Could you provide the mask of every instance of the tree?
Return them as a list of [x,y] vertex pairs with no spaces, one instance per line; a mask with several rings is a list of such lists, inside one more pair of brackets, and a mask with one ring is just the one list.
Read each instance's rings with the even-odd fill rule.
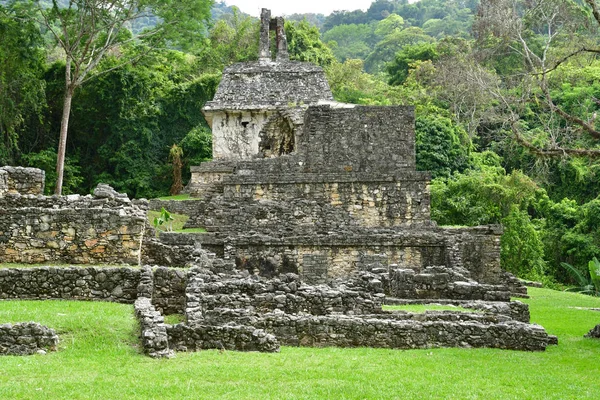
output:
[[[600,121],[596,118],[600,107],[600,90],[593,90],[600,68],[600,48],[597,41],[596,31],[600,26],[600,5],[597,0],[584,0],[584,5],[570,0],[483,0],[474,27],[478,40],[481,58],[490,63],[500,51],[521,61],[511,76],[505,76],[501,86],[488,88],[499,101],[513,139],[538,157],[578,156],[600,158]],[[565,84],[573,84],[588,90],[581,90],[568,100],[563,97]],[[594,68],[595,74],[580,74],[581,69]]]
[[393,62],[388,65],[387,71],[390,76],[390,81],[388,82],[392,85],[401,85],[407,79],[411,65],[417,61],[435,61],[438,57],[438,53],[435,44],[425,43],[415,45],[405,46],[401,51],[397,53]]
[[215,23],[209,33],[207,46],[201,49],[200,57],[204,70],[213,70],[219,73],[227,66],[235,62],[242,62],[254,60],[258,58],[258,40],[260,24],[258,20],[249,16],[245,16],[236,7],[232,7],[232,13],[225,15]]
[[19,131],[28,116],[34,116],[41,120],[45,103],[44,82],[42,78],[44,63],[43,41],[38,28],[28,16],[31,10],[23,5],[12,2],[6,6],[0,5],[0,66],[0,164],[14,163],[18,149]]
[[469,161],[469,152],[471,147],[467,134],[460,126],[456,125],[448,118],[440,115],[440,110],[433,109],[430,113],[421,111],[415,120],[417,170],[430,171],[433,178],[450,176],[453,172],[462,172],[468,167]]
[[298,22],[285,21],[285,28],[288,44],[288,49],[291,59],[299,61],[305,61],[314,63],[323,66],[330,65],[335,59],[332,50],[321,41],[319,29],[311,25],[305,20]]
[[173,183],[170,189],[170,195],[178,195],[183,190],[182,175],[182,162],[183,152],[182,148],[175,144],[170,148],[169,157],[173,167]]
[[[147,43],[150,49],[167,44],[191,45],[193,38],[201,35],[210,14],[211,0],[188,0],[184,1],[164,0],[69,0],[67,5],[60,6],[57,0],[53,0],[50,8],[45,7],[45,2],[34,0],[40,16],[39,21],[52,35],[63,52],[66,66],[65,73],[64,99],[57,157],[57,173],[56,194],[62,193],[67,136],[73,96],[76,90],[88,81],[96,76],[96,67],[108,54],[121,55],[119,62],[112,69],[115,69],[139,59],[146,52],[129,52],[123,49],[129,45],[133,46],[141,41]],[[141,19],[157,16],[161,22],[134,35],[127,29],[133,24]],[[106,69],[102,73],[112,70]]]
[[[417,27],[410,27],[405,29],[395,28],[377,44],[372,52],[365,61],[365,67],[368,72],[373,73],[385,70],[386,63],[393,62],[396,54],[407,46],[416,45],[423,43],[430,43],[435,41],[435,39],[424,33],[422,29]],[[382,24],[385,20],[380,22]]]
[[323,40],[332,48],[335,55],[340,62],[344,62],[350,59],[360,59],[364,60],[370,54],[372,47],[378,42],[378,37],[374,32],[375,25],[371,24],[351,24],[349,25],[339,25],[328,31],[323,34]]

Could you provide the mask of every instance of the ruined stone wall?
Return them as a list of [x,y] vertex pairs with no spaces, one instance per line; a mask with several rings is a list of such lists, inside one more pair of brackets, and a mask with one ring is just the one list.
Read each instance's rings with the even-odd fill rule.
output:
[[585,336],[586,337],[591,338],[595,338],[600,339],[600,324],[598,324],[588,332]]
[[[451,269],[464,269],[469,274],[469,278],[480,283],[494,285],[507,285],[506,277],[499,265],[500,247],[500,233],[495,226],[487,227],[464,228],[465,229],[429,228],[404,229],[396,231],[373,230],[364,232],[318,236],[295,236],[285,237],[285,231],[270,235],[243,235],[225,240],[225,256],[236,261],[238,268],[266,276],[272,276],[284,272],[298,273],[310,283],[324,282],[330,279],[346,277],[357,271],[371,269],[375,263],[386,269],[391,265],[420,272],[426,267],[444,265]],[[466,257],[468,262],[462,262]]]
[[185,294],[188,281],[188,271],[183,269],[175,269],[160,267],[153,270],[153,292],[151,297],[153,306],[164,315],[177,314],[183,314],[185,307]]
[[512,320],[509,304],[503,303],[506,309],[478,304],[487,313],[467,313],[448,311],[440,312],[412,313],[400,311],[381,311],[382,293],[361,288],[366,284],[376,284],[375,274],[365,273],[358,274],[339,287],[298,285],[297,277],[291,274],[272,279],[234,276],[218,277],[201,269],[190,270],[186,299],[186,325],[181,324],[168,329],[171,343],[171,328],[183,331],[173,335],[173,342],[183,341],[183,348],[202,348],[194,344],[193,335],[200,339],[207,326],[213,328],[227,328],[231,326],[258,329],[262,335],[272,334],[283,344],[297,346],[380,347],[384,348],[487,347],[521,350],[544,350],[547,345],[556,343],[556,338],[548,335],[542,327]]
[[154,233],[147,234],[143,242],[142,264],[159,265],[173,267],[185,267],[189,264],[204,260],[207,257],[211,258],[211,262],[218,264],[227,263],[214,257],[223,257],[224,253],[224,245],[222,239],[217,239],[214,234],[206,233],[184,233],[164,232],[160,231],[157,238]]
[[485,226],[466,228],[443,228],[448,238],[448,266],[459,266],[463,267],[469,271],[473,279],[479,282],[493,284],[506,284],[506,274],[502,269],[500,263],[500,255],[501,245],[500,238],[503,231],[502,226],[498,225],[490,225]]
[[18,268],[0,269],[0,299],[29,299],[33,300],[56,299],[79,300],[98,300],[132,304],[137,297],[137,289],[140,279],[140,270],[132,268],[73,267],[34,267],[30,268]]
[[231,325],[227,326],[193,325],[178,324],[176,325],[167,325],[168,340],[170,348],[177,351],[194,351],[214,349],[219,350],[249,351],[272,352],[279,352],[279,344],[275,336],[267,333],[263,330],[250,326]]
[[142,343],[142,347],[147,355],[154,358],[167,357],[172,355],[169,346],[167,331],[167,326],[164,322],[164,318],[153,306],[150,298],[144,297],[140,297],[135,301],[134,306],[135,314],[140,324],[140,336]]
[[0,269],[0,299],[18,299],[41,300],[52,299],[108,301],[129,304],[133,304],[139,294],[141,283],[147,286],[142,296],[152,298],[153,306],[165,314],[183,314],[185,306],[185,290],[188,278],[188,270],[161,268],[147,268],[142,269],[127,267],[33,267],[29,268],[14,268]]
[[366,314],[381,312],[382,301],[384,296],[369,293],[343,289],[334,289],[328,286],[309,286],[301,283],[296,275],[291,274],[267,281],[261,281],[250,278],[237,278],[210,280],[192,279],[187,289],[187,310],[188,322],[196,322],[200,320],[215,324],[222,322],[221,311],[231,309],[251,309],[262,313],[278,310],[291,314],[306,313],[314,315],[327,315],[333,313]]
[[5,324],[0,325],[0,355],[13,355],[20,356],[46,352],[47,351],[55,351],[60,339],[54,330],[34,322],[27,322],[29,323]]
[[149,201],[149,210],[154,211],[161,211],[161,208],[165,208],[169,212],[173,214],[192,215],[198,213],[202,211],[202,200],[165,200],[153,199]]
[[193,197],[207,199],[214,195],[222,192],[223,188],[222,181],[224,177],[233,173],[235,166],[235,162],[228,160],[217,160],[219,159],[201,163],[199,166],[190,166],[191,176],[190,180],[186,186],[184,191]]
[[482,347],[534,351],[543,351],[548,345],[557,343],[556,337],[549,336],[541,326],[524,323],[496,316],[449,312],[428,312],[424,314],[404,313],[369,316],[320,316],[269,314],[263,315],[259,318],[253,317],[241,317],[235,322],[240,323],[252,322],[254,327],[265,330],[277,337],[281,344],[292,346],[325,347],[329,346],[344,347],[364,347],[408,349],[442,347]]
[[0,197],[7,193],[27,195],[25,194],[39,195],[44,193],[45,183],[45,173],[42,169],[5,166],[0,168]]
[[8,181],[7,183],[8,177],[8,172],[0,168],[0,197],[5,195],[8,191]]
[[449,305],[489,313],[506,316],[514,320],[526,323],[530,323],[530,318],[529,305],[518,301],[512,301],[508,302],[504,301],[461,300],[451,299],[402,299],[390,297],[386,297],[384,301],[386,305],[426,305],[430,304],[437,305]]
[[339,236],[334,238],[324,238],[312,241],[310,237],[300,238],[293,238],[288,241],[274,241],[253,242],[253,238],[248,238],[248,241],[238,240],[232,248],[238,268],[265,276],[272,276],[287,272],[298,273],[307,283],[325,283],[332,279],[347,277],[358,271],[370,269],[375,259],[387,269],[390,264],[398,264],[419,271],[426,265],[439,265],[444,260],[444,248],[440,245],[428,245],[427,241],[416,240],[411,243],[391,239],[387,242],[381,238],[364,236],[354,237]]
[[0,199],[0,262],[27,263],[40,263],[52,261],[81,264],[104,263],[120,263],[139,264],[140,252],[146,218],[146,204],[142,202],[133,203],[126,199],[93,198],[89,196],[82,197],[78,195],[55,197],[8,195]]
[[390,296],[406,299],[445,299],[470,300],[505,301],[509,301],[511,293],[507,287],[498,285],[481,284],[462,274],[454,274],[452,268],[442,267],[428,267],[421,273],[416,273],[411,269],[396,269],[389,272],[389,292]]
[[376,107],[358,106],[354,108],[335,108],[325,105],[309,107],[305,118],[304,129],[297,148],[304,162],[303,167],[306,172],[373,172],[380,173],[389,172],[393,174],[397,169],[405,168],[414,169],[416,164],[415,152],[414,107]]

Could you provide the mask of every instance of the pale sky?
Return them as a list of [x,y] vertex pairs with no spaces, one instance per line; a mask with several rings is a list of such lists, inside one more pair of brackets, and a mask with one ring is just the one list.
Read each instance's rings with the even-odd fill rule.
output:
[[297,13],[319,13],[327,15],[336,10],[354,10],[359,9],[366,10],[374,0],[296,0],[292,1],[286,0],[224,0],[228,6],[235,5],[242,11],[255,17],[259,17],[261,8],[266,8],[272,10],[272,16],[276,16],[287,15]]

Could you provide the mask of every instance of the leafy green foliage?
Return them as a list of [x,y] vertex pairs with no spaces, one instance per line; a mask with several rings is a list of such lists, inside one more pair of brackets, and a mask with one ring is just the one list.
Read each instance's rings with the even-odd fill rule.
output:
[[542,242],[540,229],[533,224],[531,218],[525,211],[519,210],[517,206],[513,206],[507,216],[501,221],[505,231],[501,239],[501,263],[502,267],[518,276],[530,279],[537,276],[543,276],[546,272],[546,264],[544,260],[544,247]]
[[408,77],[409,71],[416,61],[435,61],[438,57],[436,45],[427,43],[405,46],[400,52],[396,53],[395,59],[387,67],[387,71],[390,76],[389,84],[393,85],[399,85],[404,83]]
[[236,7],[232,7],[232,14],[222,16],[210,30],[205,46],[198,50],[199,63],[202,67],[204,71],[213,71],[218,74],[227,66],[235,62],[240,62],[256,60],[258,57],[258,43],[257,39],[260,26],[257,20],[247,15],[242,15]]
[[468,136],[462,127],[455,124],[448,118],[440,115],[438,111],[434,110],[430,113],[420,113],[417,117],[415,122],[416,138],[417,170],[431,171],[433,178],[443,177],[447,177],[456,172],[463,172],[469,165],[470,160],[469,155],[470,148]]
[[173,231],[173,223],[171,222],[176,219],[163,207],[162,207],[159,215],[155,217],[152,221],[153,225],[157,230],[164,225],[167,232]]
[[[54,185],[56,181],[56,159],[57,157],[56,150],[52,148],[33,153],[29,153],[22,156],[23,165],[43,169],[45,172],[46,180],[45,193],[50,194],[54,193]],[[65,173],[66,183],[63,187],[63,193],[66,194],[78,193],[81,185],[84,179],[81,175],[81,167],[78,162],[78,159],[73,157],[67,157],[65,165]]]
[[[184,139],[190,133],[208,129],[200,110],[206,101],[212,98],[220,79],[218,74],[196,74],[198,58],[175,51],[162,51],[134,65],[129,65],[100,76],[83,87],[75,96],[70,127],[71,136],[69,152],[78,159],[82,160],[80,174],[84,180],[77,183],[80,192],[89,192],[100,182],[107,183],[133,197],[156,197],[166,194],[171,184],[172,169],[168,163],[169,151],[172,145],[185,141],[182,147],[188,159],[183,159],[185,176],[189,176],[189,162],[197,160],[198,155],[205,159],[211,155],[211,140],[196,142],[194,146]],[[48,76],[49,99],[61,99],[61,72]],[[47,137],[36,140],[41,143],[52,142],[57,139],[51,133],[57,131],[61,121],[53,119]],[[111,69],[119,60],[108,57],[98,68]],[[61,103],[57,101],[50,104],[52,113],[60,115]]]
[[478,169],[470,170],[463,173],[456,173],[448,178],[440,178],[433,180],[431,187],[432,219],[443,225],[461,225],[504,224],[504,232],[501,239],[501,259],[503,268],[522,277],[543,274],[546,270],[540,221],[533,221],[528,213],[529,209],[535,207],[544,197],[544,193],[534,182],[521,172],[515,171],[508,174],[501,168],[492,164],[499,161],[492,156],[484,160],[475,160],[493,165],[480,164]]
[[27,18],[34,12],[26,5],[19,2],[10,2],[5,5],[0,4],[0,132],[0,164],[12,164],[16,162],[19,151],[19,136],[29,120],[42,120],[45,109],[45,83],[42,78],[44,67],[43,39],[38,28],[32,20]]
[[553,269],[552,273],[556,276],[559,281],[567,282],[572,281],[572,275],[565,275],[563,270],[558,267],[564,262],[582,269],[578,272],[584,275],[588,272],[585,267],[590,259],[600,256],[600,232],[598,228],[600,219],[600,198],[579,206],[574,200],[564,199],[559,202],[546,201],[541,203],[540,212],[545,220],[543,239],[546,249],[546,258]]
[[600,296],[600,288],[597,283],[597,266],[598,260],[595,258],[589,262],[589,272],[591,276],[589,279],[584,273],[581,273],[578,269],[567,263],[561,263],[561,265],[576,281],[577,285],[565,290],[568,291],[595,296]]
[[[394,29],[381,40],[365,60],[365,65],[368,72],[375,73],[385,71],[388,63],[393,62],[396,54],[401,51],[407,46],[433,42],[436,40],[428,35],[419,27],[409,27],[405,29]],[[383,20],[380,24],[384,22]]]
[[334,55],[340,62],[344,62],[349,59],[366,59],[371,52],[372,47],[377,43],[378,37],[374,31],[374,25],[360,24],[350,24],[348,25],[339,25],[328,31],[323,34],[323,41],[327,43],[333,50]]
[[310,25],[306,20],[298,22],[285,21],[285,27],[288,44],[288,49],[291,59],[299,61],[305,61],[314,63],[321,66],[326,66],[332,63],[335,58],[331,49],[324,44],[321,40],[319,30],[314,26]]
[[596,293],[596,295],[600,295],[600,262],[595,256],[593,259],[589,261],[588,266],[590,277],[595,287]]

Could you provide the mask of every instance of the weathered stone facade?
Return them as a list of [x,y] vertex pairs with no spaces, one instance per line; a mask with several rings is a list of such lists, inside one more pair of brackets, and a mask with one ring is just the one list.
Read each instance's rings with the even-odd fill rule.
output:
[[54,330],[34,322],[29,323],[7,324],[0,325],[0,355],[14,355],[19,356],[36,354],[44,354],[48,351],[55,351],[59,342],[59,338]]

